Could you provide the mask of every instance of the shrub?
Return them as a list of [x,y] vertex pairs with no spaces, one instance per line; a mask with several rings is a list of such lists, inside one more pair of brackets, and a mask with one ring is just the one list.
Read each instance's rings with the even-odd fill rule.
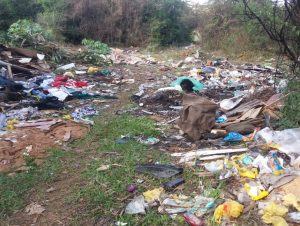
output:
[[10,40],[13,45],[18,45],[22,47],[25,46],[36,46],[36,45],[44,43],[51,40],[51,34],[46,30],[38,24],[26,19],[24,20],[19,20],[15,23],[12,24],[8,30],[8,36]]
[[289,94],[285,100],[284,107],[282,111],[282,116],[279,125],[284,128],[299,128],[300,126],[300,80],[294,80],[290,82],[289,82],[286,93],[290,93]]
[[79,54],[78,58],[82,59],[85,63],[88,63],[96,65],[106,65],[110,63],[110,60],[107,59],[105,55],[109,54],[111,51],[111,50],[108,45],[99,41],[96,41],[87,39],[83,39],[82,44],[86,47],[86,51],[83,51],[85,52]]

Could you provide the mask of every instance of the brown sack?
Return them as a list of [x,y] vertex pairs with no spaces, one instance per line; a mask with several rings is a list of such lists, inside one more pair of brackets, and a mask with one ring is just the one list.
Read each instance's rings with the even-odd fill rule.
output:
[[180,114],[180,118],[178,124],[181,130],[185,132],[188,136],[194,140],[199,140],[203,133],[210,132],[215,125],[216,111],[218,107],[217,105],[206,98],[188,94],[183,95],[183,102],[184,108]]

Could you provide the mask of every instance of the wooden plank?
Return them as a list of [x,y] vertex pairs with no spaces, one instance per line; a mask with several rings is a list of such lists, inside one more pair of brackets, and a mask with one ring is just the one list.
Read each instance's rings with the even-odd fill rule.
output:
[[241,152],[245,152],[249,149],[247,148],[239,148],[237,149],[220,149],[214,150],[200,149],[198,150],[185,153],[175,153],[171,154],[172,157],[176,157],[191,156],[206,156],[211,155],[224,154],[237,153]]
[[222,154],[227,154],[236,153],[245,152],[249,149],[245,148],[241,148],[237,149],[228,149],[210,150],[199,150],[186,153],[182,153],[179,155],[180,153],[175,153],[170,156],[182,157],[181,158],[179,161],[179,163],[185,163],[190,162],[196,159],[196,157],[203,156],[208,156]]
[[0,65],[8,67],[9,66],[14,69],[16,69],[21,71],[26,72],[30,74],[32,74],[32,71],[26,68],[16,65],[11,64],[0,60]]
[[263,107],[258,107],[260,108],[255,109],[255,112],[254,110],[249,118],[253,119],[257,118],[257,117],[260,113]]
[[235,115],[239,113],[243,113],[250,110],[250,109],[266,105],[261,101],[256,99],[251,101],[250,101],[246,103],[241,104],[240,106],[226,113],[226,116],[229,117]]

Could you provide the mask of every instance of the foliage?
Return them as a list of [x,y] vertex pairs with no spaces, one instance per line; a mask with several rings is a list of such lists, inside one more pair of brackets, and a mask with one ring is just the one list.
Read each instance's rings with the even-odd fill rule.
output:
[[0,31],[0,44],[6,44],[7,43],[9,39],[6,32],[2,31]]
[[84,61],[84,62],[96,65],[106,65],[110,63],[108,59],[107,59],[105,55],[109,54],[111,51],[111,50],[108,45],[99,41],[96,41],[87,39],[83,39],[82,44],[86,47],[86,51],[80,53],[78,57]]
[[11,42],[15,45],[21,46],[22,47],[23,45],[30,46],[35,46],[50,40],[51,39],[51,35],[48,31],[43,28],[38,24],[26,19],[24,20],[18,20],[16,23],[12,24],[8,30],[8,36]]
[[292,63],[291,68],[293,73],[299,76],[299,73],[296,73],[300,67],[299,56],[300,58],[300,23],[299,19],[300,13],[300,1],[291,1],[287,0],[281,1],[275,0],[277,1],[266,0],[268,1],[242,0],[244,8],[244,14],[250,19],[255,21],[262,27],[264,31],[272,41],[279,45],[281,54],[287,56]]
[[65,12],[67,9],[67,5],[65,0],[37,0],[37,1],[43,9],[43,11],[38,14],[38,22],[44,27],[52,31],[52,32],[55,36],[56,39],[63,39],[61,35],[64,29],[65,17]]
[[19,20],[20,19],[35,19],[37,14],[42,11],[42,7],[38,4],[36,0],[20,0],[16,1],[8,0],[0,0],[0,30],[6,31],[10,26],[13,23]]
[[156,1],[155,9],[155,13],[153,16],[150,27],[151,27],[151,42],[159,46],[169,46],[167,45],[186,43],[191,41],[191,37],[192,27],[182,19],[184,15],[190,13],[187,6],[186,2],[179,0],[163,0],[161,1]]
[[[146,44],[150,41],[158,45],[166,45],[183,43],[190,41],[190,37],[191,27],[188,20],[185,19],[190,13],[188,6],[184,0],[123,0],[99,1],[77,0],[69,3],[69,8],[73,13],[66,18],[66,31],[70,25],[76,35],[78,33],[87,38],[102,40],[107,43],[115,43],[129,45],[137,45]],[[95,23],[95,21],[101,21],[101,23]]]
[[[209,5],[205,8],[201,7],[197,8],[199,20],[198,28],[202,36],[202,43],[210,50],[217,50],[221,49],[227,53],[234,54],[240,54],[244,52],[263,50],[267,51],[274,48],[268,37],[264,34],[263,30],[256,21],[253,21],[245,18],[243,5],[240,1],[228,0],[211,0]],[[270,8],[266,7],[263,12],[267,14],[270,12]]]
[[287,93],[289,93],[289,94],[285,100],[284,107],[282,111],[282,116],[279,125],[284,128],[299,128],[300,126],[300,82],[298,79],[288,83]]
[[88,48],[89,50],[97,52],[99,54],[107,55],[107,54],[111,53],[111,50],[108,45],[99,41],[91,40],[87,39],[83,39],[82,44]]

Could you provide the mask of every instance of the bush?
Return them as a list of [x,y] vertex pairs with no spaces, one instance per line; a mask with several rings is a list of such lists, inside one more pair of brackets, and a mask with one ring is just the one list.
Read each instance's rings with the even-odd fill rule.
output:
[[280,121],[280,126],[284,128],[299,128],[300,126],[300,80],[294,80],[288,83],[287,92],[289,94],[285,100],[284,107],[282,111],[282,117]]
[[111,51],[111,50],[108,45],[99,41],[90,40],[88,39],[84,39],[82,42],[82,44],[86,47],[86,51],[83,51],[85,52],[79,54],[78,58],[82,59],[85,63],[88,63],[96,65],[106,65],[110,63],[110,60],[107,59],[105,55],[109,54]]
[[20,20],[13,24],[12,24],[8,30],[8,35],[10,42],[14,45],[23,47],[24,46],[36,46],[36,45],[44,43],[51,40],[51,34],[46,30],[40,26],[40,25],[29,20]]

